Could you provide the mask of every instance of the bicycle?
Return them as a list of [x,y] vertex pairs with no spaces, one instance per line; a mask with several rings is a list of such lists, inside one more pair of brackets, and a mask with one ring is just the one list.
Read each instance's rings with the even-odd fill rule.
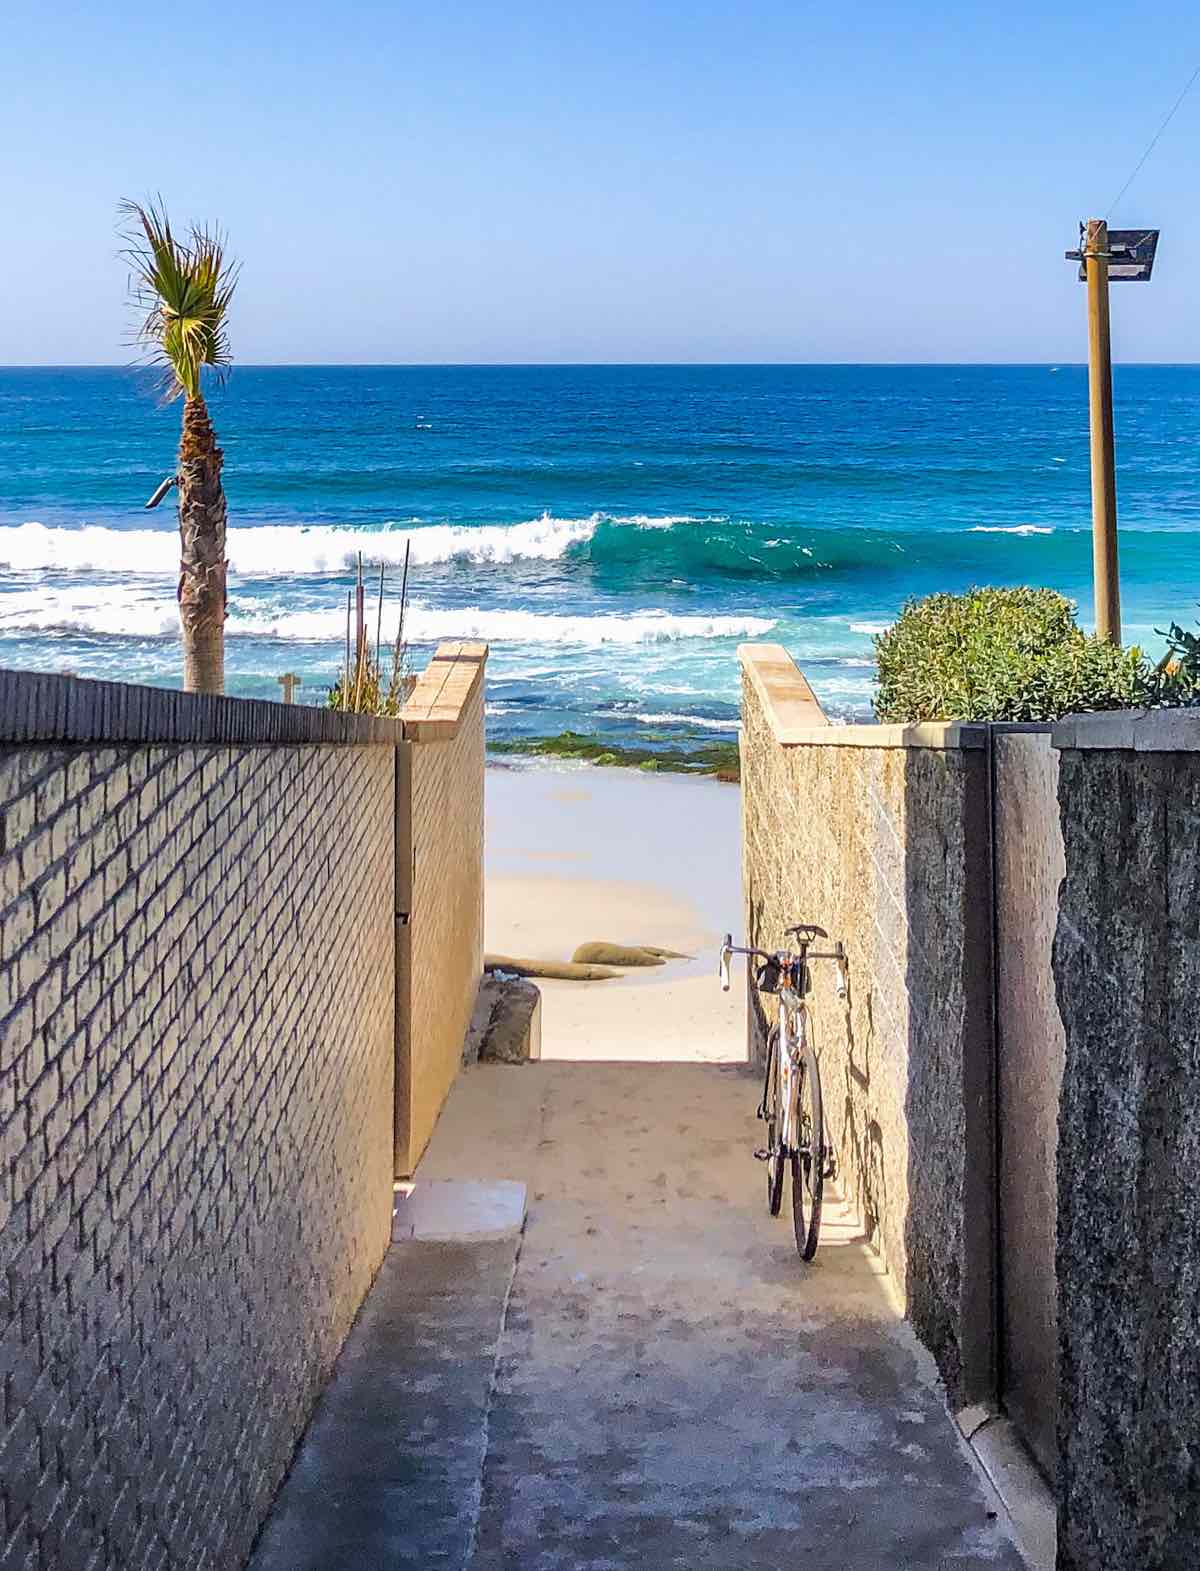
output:
[[824,1181],[835,1176],[834,1154],[825,1141],[820,1074],[805,998],[811,988],[810,961],[828,959],[838,962],[837,995],[844,1000],[847,990],[847,958],[842,942],[826,952],[812,948],[816,940],[829,938],[823,929],[809,923],[787,929],[784,936],[797,938],[797,951],[769,951],[733,946],[732,935],[725,935],[719,960],[722,990],[730,989],[730,958],[737,953],[761,961],[753,981],[759,992],[779,997],[778,1021],[769,1031],[762,1100],[756,1114],[767,1124],[767,1145],[753,1154],[767,1164],[767,1196],[769,1215],[778,1216],[781,1209],[785,1167],[791,1163],[793,1222],[797,1250],[806,1263],[814,1258],[818,1242]]

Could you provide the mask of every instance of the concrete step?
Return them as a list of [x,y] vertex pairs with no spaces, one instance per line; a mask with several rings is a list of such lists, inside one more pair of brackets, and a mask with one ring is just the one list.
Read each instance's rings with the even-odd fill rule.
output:
[[[510,1227],[504,1235],[466,1243],[415,1238],[393,1245],[346,1344],[249,1563],[252,1571],[365,1571],[464,1566],[474,1543],[498,1345],[520,1240],[519,1230]],[[438,1216],[440,1232],[452,1231],[446,1194],[440,1194]]]

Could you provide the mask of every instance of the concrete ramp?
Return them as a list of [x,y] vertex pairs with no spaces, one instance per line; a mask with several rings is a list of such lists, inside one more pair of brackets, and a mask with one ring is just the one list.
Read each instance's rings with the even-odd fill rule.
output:
[[[763,1169],[752,1160],[758,1080],[737,1069],[705,1065],[545,1063],[476,1066],[457,1083],[396,1225],[410,1240],[393,1246],[263,1538],[254,1571],[392,1571],[410,1567],[490,1571],[1023,1571],[1011,1524],[947,1411],[932,1362],[900,1317],[852,1213],[831,1196],[814,1265],[798,1261],[788,1219],[767,1217]],[[530,1210],[523,1233],[491,1238],[508,1200],[527,1184]]]

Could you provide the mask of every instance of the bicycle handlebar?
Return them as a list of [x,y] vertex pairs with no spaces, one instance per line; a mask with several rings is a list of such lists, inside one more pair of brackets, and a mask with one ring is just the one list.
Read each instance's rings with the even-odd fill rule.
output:
[[[731,986],[730,971],[730,959],[735,954],[768,961],[792,958],[784,951],[771,952],[754,948],[735,946],[732,941],[732,935],[727,933],[724,937],[720,951],[719,972],[722,990],[728,992]],[[838,964],[836,991],[838,998],[844,1000],[847,995],[848,958],[843,944],[839,941],[832,951],[812,951],[803,941],[801,957],[804,961],[824,959],[835,960]],[[827,936],[822,929],[806,927],[788,929],[788,935],[805,931]]]

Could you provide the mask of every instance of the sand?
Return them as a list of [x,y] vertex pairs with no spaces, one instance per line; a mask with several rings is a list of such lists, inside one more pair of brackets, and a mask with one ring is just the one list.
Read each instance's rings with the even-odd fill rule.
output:
[[568,960],[579,943],[598,940],[680,949],[692,958],[594,983],[542,981],[542,1056],[547,1059],[724,1062],[745,1061],[745,1000],[740,976],[728,995],[721,992],[716,973],[721,935],[741,928],[740,857],[740,795],[738,787],[703,779],[582,766],[566,768],[488,768],[487,780],[486,948],[490,951],[541,959]]

